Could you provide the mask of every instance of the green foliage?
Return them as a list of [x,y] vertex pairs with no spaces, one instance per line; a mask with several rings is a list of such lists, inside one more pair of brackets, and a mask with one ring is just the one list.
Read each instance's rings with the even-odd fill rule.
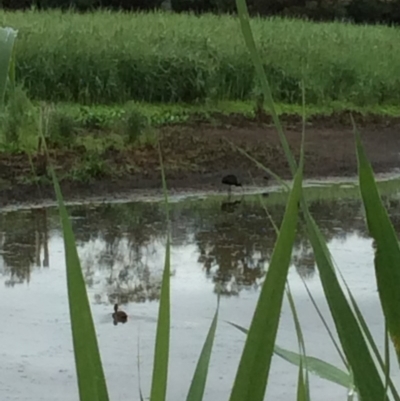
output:
[[54,109],[49,113],[48,122],[48,130],[49,142],[51,145],[62,146],[70,147],[74,142],[76,135],[77,123],[73,117],[67,114],[55,109]]
[[[30,11],[10,13],[2,11],[0,17],[1,25],[10,25],[19,29],[16,72],[18,78],[23,81],[30,97],[38,100],[112,104],[133,100],[154,103],[203,102],[209,99],[247,100],[252,98],[260,85],[235,19],[229,16],[204,15],[199,17],[165,13],[129,14],[100,11],[86,14],[52,11],[39,13]],[[301,103],[301,81],[304,77],[307,104],[326,104],[333,101],[348,102],[358,105],[398,104],[400,97],[400,82],[397,78],[400,50],[396,30],[383,26],[363,27],[340,23],[319,24],[303,21],[275,18],[266,20],[253,18],[252,27],[256,40],[260,45],[262,59],[275,102]]]
[[21,86],[18,86],[13,90],[8,91],[6,98],[6,105],[2,112],[0,112],[0,131],[3,148],[9,150],[20,150],[26,148],[26,143],[32,138],[37,136],[37,112],[28,98],[25,91]]
[[126,112],[119,124],[120,128],[120,132],[125,139],[128,144],[133,144],[137,142],[145,133],[145,132],[149,127],[148,118],[140,112],[137,108],[131,107],[131,109]]
[[109,168],[107,164],[102,157],[102,155],[99,151],[95,150],[87,150],[85,154],[84,158],[80,164],[72,169],[70,176],[75,180],[83,182],[89,182],[93,179],[97,179],[101,178],[105,176],[109,173]]
[[10,28],[0,28],[0,52],[2,57],[0,59],[0,110],[1,112],[4,106],[4,97],[6,92],[6,88],[8,77],[9,77],[10,67],[14,67],[13,59],[14,47],[14,43],[17,36],[18,31],[14,30]]

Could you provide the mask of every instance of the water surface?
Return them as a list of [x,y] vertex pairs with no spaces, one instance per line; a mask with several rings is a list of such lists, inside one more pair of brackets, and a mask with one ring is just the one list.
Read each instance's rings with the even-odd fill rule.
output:
[[[252,196],[227,201],[224,196],[171,203],[172,237],[171,317],[171,340],[168,400],[185,400],[193,372],[215,310],[217,291],[222,293],[221,309],[207,385],[205,401],[227,400],[245,339],[243,334],[224,322],[229,320],[248,328],[276,239],[275,233],[256,197]],[[138,399],[137,356],[140,348],[141,383],[144,394],[149,395],[157,314],[165,250],[165,216],[162,204],[157,202],[135,202],[129,203],[69,207],[97,331],[111,399],[121,401]],[[0,328],[0,396],[2,400],[72,401],[78,399],[68,308],[63,244],[57,210],[52,207],[0,213],[0,316],[3,322]],[[361,203],[355,198],[333,200],[317,199],[311,203],[311,210],[327,241],[334,258],[353,292],[380,347],[383,343],[383,320],[374,278],[372,241],[366,230]],[[307,353],[342,367],[341,361],[304,289],[303,278],[332,326],[309,244],[305,237],[305,225],[300,221],[288,280],[294,295],[306,341]],[[274,356],[266,399],[281,400],[295,399],[297,368]],[[280,346],[297,352],[297,342],[291,313],[285,298],[277,341]],[[325,400],[329,390],[330,400],[346,399],[346,389],[312,376],[312,400]],[[275,222],[279,224],[285,211],[282,198],[270,196],[266,201]],[[112,306],[116,301],[129,316],[128,324],[114,326],[111,316]],[[396,230],[400,231],[399,201],[393,197],[386,200]]]

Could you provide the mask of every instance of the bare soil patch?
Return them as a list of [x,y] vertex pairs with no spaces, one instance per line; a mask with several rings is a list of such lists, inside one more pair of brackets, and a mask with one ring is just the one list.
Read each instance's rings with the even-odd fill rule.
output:
[[[171,190],[222,189],[221,178],[226,173],[236,174],[244,185],[252,184],[249,171],[257,184],[263,182],[264,173],[251,161],[229,145],[228,140],[246,150],[249,154],[284,178],[290,178],[290,172],[275,129],[267,116],[256,122],[237,116],[220,118],[217,124],[193,121],[185,125],[168,126],[160,129],[162,148],[168,186]],[[93,196],[115,197],[137,190],[162,188],[157,147],[152,145],[143,145],[121,151],[109,148],[100,157],[106,168],[91,174],[90,180],[78,180],[69,173],[85,159],[85,150],[77,148],[67,151],[53,151],[51,156],[59,176],[64,197],[68,200],[77,200]],[[353,134],[348,114],[328,117],[314,117],[307,125],[305,178],[312,178],[332,176],[352,176],[358,173]],[[42,179],[38,182],[32,182],[32,171],[28,156],[23,154],[15,155],[0,154],[0,205],[19,203],[33,203],[55,199],[52,185],[49,179]],[[388,172],[400,166],[400,119],[357,115],[356,119],[367,154],[376,173]],[[283,118],[286,135],[291,148],[298,158],[301,139],[301,122],[299,117],[287,116]],[[40,168],[40,161],[36,157],[33,161],[35,166]]]

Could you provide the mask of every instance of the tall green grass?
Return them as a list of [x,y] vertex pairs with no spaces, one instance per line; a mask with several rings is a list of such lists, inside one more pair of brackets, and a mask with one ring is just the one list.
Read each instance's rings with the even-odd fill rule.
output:
[[[131,100],[154,102],[186,102],[220,99],[242,100],[251,98],[254,92],[260,92],[259,81],[234,17],[226,16],[204,15],[200,17],[165,13],[134,14],[100,11],[83,15],[57,11],[39,12],[35,11],[13,12],[0,11],[0,25],[19,29],[20,35],[17,45],[17,78],[24,83],[31,97],[40,100],[106,103],[118,103]],[[320,104],[335,101],[343,101],[363,106],[387,103],[397,104],[400,99],[400,82],[397,76],[397,70],[400,63],[400,44],[398,30],[394,28],[373,26],[354,26],[342,23],[316,23],[276,18],[265,20],[254,18],[252,27],[271,87],[274,101],[301,104],[301,79],[306,81],[305,90],[308,104]]]

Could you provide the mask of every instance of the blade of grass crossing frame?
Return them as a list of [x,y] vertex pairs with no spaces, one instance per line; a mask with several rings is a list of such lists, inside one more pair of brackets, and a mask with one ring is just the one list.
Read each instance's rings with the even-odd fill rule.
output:
[[217,325],[219,306],[219,294],[218,299],[217,308],[205,342],[199,358],[193,378],[190,387],[187,398],[187,401],[202,401],[206,383],[210,359]]
[[310,240],[312,245],[320,276],[325,295],[346,357],[352,369],[356,386],[363,401],[372,401],[381,399],[384,392],[384,387],[375,364],[362,334],[361,329],[339,284],[327,246],[315,222],[309,213],[308,209],[304,209],[306,222]]
[[310,399],[308,390],[306,386],[306,383],[303,372],[303,361],[304,360],[300,359],[299,371],[298,378],[297,397],[297,401],[306,401]]
[[[302,383],[298,382],[298,390],[300,393],[298,391],[298,398],[301,394],[302,400],[310,400],[309,384],[309,380],[307,366],[306,352],[303,334],[292,294],[290,288],[289,282],[287,282],[287,290],[286,292],[295,325],[296,333],[298,339],[299,353],[300,357],[299,376],[298,380],[302,379]],[[303,365],[305,369],[305,376],[303,373]]]
[[330,338],[344,365],[348,368],[348,363],[339,346],[337,342],[333,336],[333,334],[328,325],[314,298],[305,281],[303,277],[302,280],[305,287],[309,297],[314,307],[324,326],[327,331]]
[[137,363],[138,381],[139,399],[140,401],[144,401],[141,384],[141,378],[140,359],[140,325],[139,327],[138,337],[137,350]]
[[10,66],[12,69],[13,59],[13,54],[14,45],[18,32],[18,31],[8,27],[4,28],[0,28],[0,50],[1,54],[0,61],[0,110],[3,110],[4,104],[4,99],[8,78],[9,80]]
[[378,291],[382,307],[389,331],[390,336],[394,345],[398,360],[400,363],[400,290],[400,249],[398,239],[387,212],[381,200],[375,180],[372,168],[366,156],[359,134],[355,128],[355,134],[357,153],[359,177],[360,190],[364,206],[368,228],[371,235],[374,239],[377,247],[374,260]]
[[245,400],[262,401],[264,397],[279,321],[288,269],[290,264],[293,245],[297,226],[298,214],[298,202],[301,194],[302,176],[303,165],[301,164],[295,176],[293,187],[290,193],[280,231],[272,255],[270,264],[261,291],[246,340],[229,401],[241,401]]
[[[77,251],[75,239],[71,224],[63,199],[60,187],[51,163],[49,167],[50,170],[58,204],[63,233],[66,265],[68,298],[70,313],[73,343],[80,401],[109,401],[107,388],[103,369],[94,325],[92,317],[85,284]],[[47,157],[48,155],[47,146],[42,132],[39,132],[42,136],[44,146]]]
[[161,290],[158,318],[154,359],[150,401],[165,401],[166,396],[168,373],[169,348],[170,328],[170,229],[169,212],[167,188],[166,183],[161,148],[159,140],[158,141],[158,147],[160,164],[167,221],[167,238],[165,260]]
[[[349,388],[352,382],[350,375],[333,365],[312,356],[304,356],[307,361],[307,370],[317,376],[324,379],[337,384],[346,388]],[[274,345],[274,354],[280,357],[295,366],[300,366],[301,356],[297,353],[284,349],[277,345]],[[228,323],[240,331],[247,335],[248,330],[239,325],[228,321]]]
[[390,349],[389,336],[387,324],[385,323],[384,343],[385,355],[385,365],[384,363],[385,369],[385,394],[387,394],[389,386],[390,380]]
[[273,177],[285,190],[290,190],[289,185],[284,182],[281,178],[270,169],[266,167],[261,163],[259,162],[245,151],[245,150],[240,147],[236,145],[228,139],[224,138],[225,141],[230,144],[232,148],[240,152],[241,153],[251,161],[255,163],[260,169],[265,171],[265,172]]
[[[338,270],[344,284],[348,293],[351,303],[361,328],[380,366],[383,372],[385,372],[385,365],[381,355],[371,333],[361,311],[358,306],[341,272]],[[389,382],[389,386],[392,392],[393,396],[396,401],[400,401],[400,397],[392,381],[390,375],[388,378]]]
[[242,32],[247,48],[248,48],[256,70],[257,75],[260,81],[263,94],[268,106],[270,109],[274,124],[276,126],[281,143],[289,164],[292,174],[295,175],[297,168],[296,163],[285,136],[278,116],[275,107],[270,86],[266,77],[261,58],[257,50],[252,32],[250,26],[248,10],[245,0],[236,0],[236,4],[241,27]]

